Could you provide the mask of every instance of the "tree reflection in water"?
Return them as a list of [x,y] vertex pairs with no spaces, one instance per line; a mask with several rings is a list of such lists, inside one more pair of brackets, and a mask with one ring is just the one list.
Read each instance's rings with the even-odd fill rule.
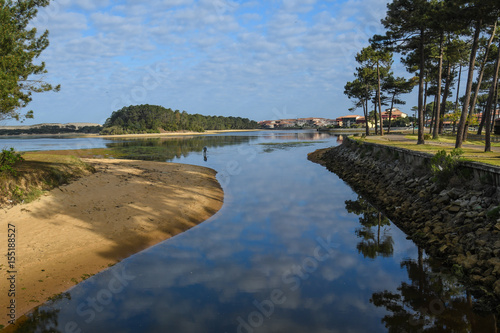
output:
[[58,327],[58,320],[60,309],[49,307],[51,303],[65,299],[71,300],[71,295],[67,291],[66,293],[62,293],[55,297],[45,305],[36,308],[30,313],[18,319],[15,326],[10,326],[4,331],[7,333],[11,332],[22,333],[30,333],[34,332],[45,333],[60,333],[62,332],[54,327]]
[[242,136],[196,136],[192,137],[185,137],[147,138],[131,139],[127,141],[118,141],[105,145],[118,153],[120,158],[125,158],[146,160],[159,161],[171,161],[176,158],[186,157],[191,153],[199,153],[201,157],[204,146],[211,150],[215,148],[240,145],[240,144],[249,143],[258,139],[258,137]]
[[[397,292],[385,291],[374,293],[369,302],[378,307],[383,307],[390,313],[381,318],[389,332],[405,333],[416,332],[498,332],[497,315],[492,313],[481,313],[474,311],[475,301],[469,292],[458,282],[456,277],[445,271],[440,262],[425,255],[422,249],[418,248],[418,260],[406,259],[401,262],[401,267],[406,269],[410,282],[404,282],[397,288]],[[355,234],[363,240],[357,246],[358,251],[365,257],[374,259],[378,256],[389,257],[393,252],[393,240],[389,233],[391,222],[363,198],[359,197],[354,201],[349,200],[345,202],[347,211],[355,214],[360,215],[359,221],[362,227],[355,230]]]
[[[356,235],[363,240],[357,244],[358,252],[363,254],[364,257],[374,259],[378,256],[388,257],[392,256],[394,250],[393,247],[394,242],[390,233],[390,221],[381,213],[364,199],[359,196],[356,201],[349,200],[345,201],[346,208],[349,213],[353,213],[360,216],[359,221],[362,227],[355,230]],[[376,231],[372,230],[376,227]]]

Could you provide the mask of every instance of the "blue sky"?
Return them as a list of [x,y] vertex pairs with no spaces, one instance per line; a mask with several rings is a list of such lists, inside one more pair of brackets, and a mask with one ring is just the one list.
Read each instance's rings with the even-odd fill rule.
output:
[[[346,114],[352,103],[342,94],[346,81],[352,80],[356,64],[353,56],[368,44],[368,39],[374,34],[383,32],[380,22],[386,11],[387,0],[270,0],[266,1],[226,0],[153,0],[146,3],[133,0],[53,0],[50,6],[41,10],[33,25],[50,31],[50,45],[41,56],[48,69],[45,81],[62,85],[60,93],[36,94],[28,109],[34,110],[35,120],[26,120],[25,124],[48,122],[90,122],[103,123],[112,112],[124,106],[147,103],[206,115],[241,116],[256,120],[305,117],[311,116],[333,118]],[[416,104],[409,99],[407,107]]]

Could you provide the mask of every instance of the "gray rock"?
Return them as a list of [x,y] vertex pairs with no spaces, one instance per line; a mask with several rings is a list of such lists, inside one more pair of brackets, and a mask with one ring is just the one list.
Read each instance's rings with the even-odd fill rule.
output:
[[437,199],[436,204],[444,204],[449,203],[450,199],[450,197],[446,194],[442,195],[439,195],[441,196]]
[[466,217],[469,218],[476,218],[478,214],[477,212],[472,211],[472,212],[470,211],[466,213]]

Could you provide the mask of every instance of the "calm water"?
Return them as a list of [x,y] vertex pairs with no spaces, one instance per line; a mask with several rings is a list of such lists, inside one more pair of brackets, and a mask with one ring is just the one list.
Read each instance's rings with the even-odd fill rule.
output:
[[[312,132],[259,132],[209,136],[205,137],[99,142],[131,156],[207,166],[218,171],[218,179],[225,191],[224,207],[209,220],[188,231],[129,258],[80,284],[53,302],[37,309],[23,325],[22,332],[348,332],[494,332],[494,315],[479,316],[472,311],[475,300],[451,275],[441,271],[439,263],[425,255],[394,225],[336,176],[322,167],[307,160],[307,153],[337,144],[337,138]],[[206,159],[201,152],[202,146],[209,147]]]

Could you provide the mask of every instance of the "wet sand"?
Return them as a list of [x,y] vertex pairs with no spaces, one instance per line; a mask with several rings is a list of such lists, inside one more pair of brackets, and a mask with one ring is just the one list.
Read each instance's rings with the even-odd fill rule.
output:
[[218,211],[223,203],[223,191],[215,178],[216,172],[207,168],[181,164],[126,160],[86,159],[97,169],[96,173],[50,191],[34,202],[0,210],[0,270],[2,282],[0,288],[0,325],[6,325],[9,319],[7,306],[13,297],[9,297],[8,268],[7,252],[9,227],[15,230],[15,297],[17,318],[54,295],[67,290],[75,284],[131,255],[184,231],[206,220]]

